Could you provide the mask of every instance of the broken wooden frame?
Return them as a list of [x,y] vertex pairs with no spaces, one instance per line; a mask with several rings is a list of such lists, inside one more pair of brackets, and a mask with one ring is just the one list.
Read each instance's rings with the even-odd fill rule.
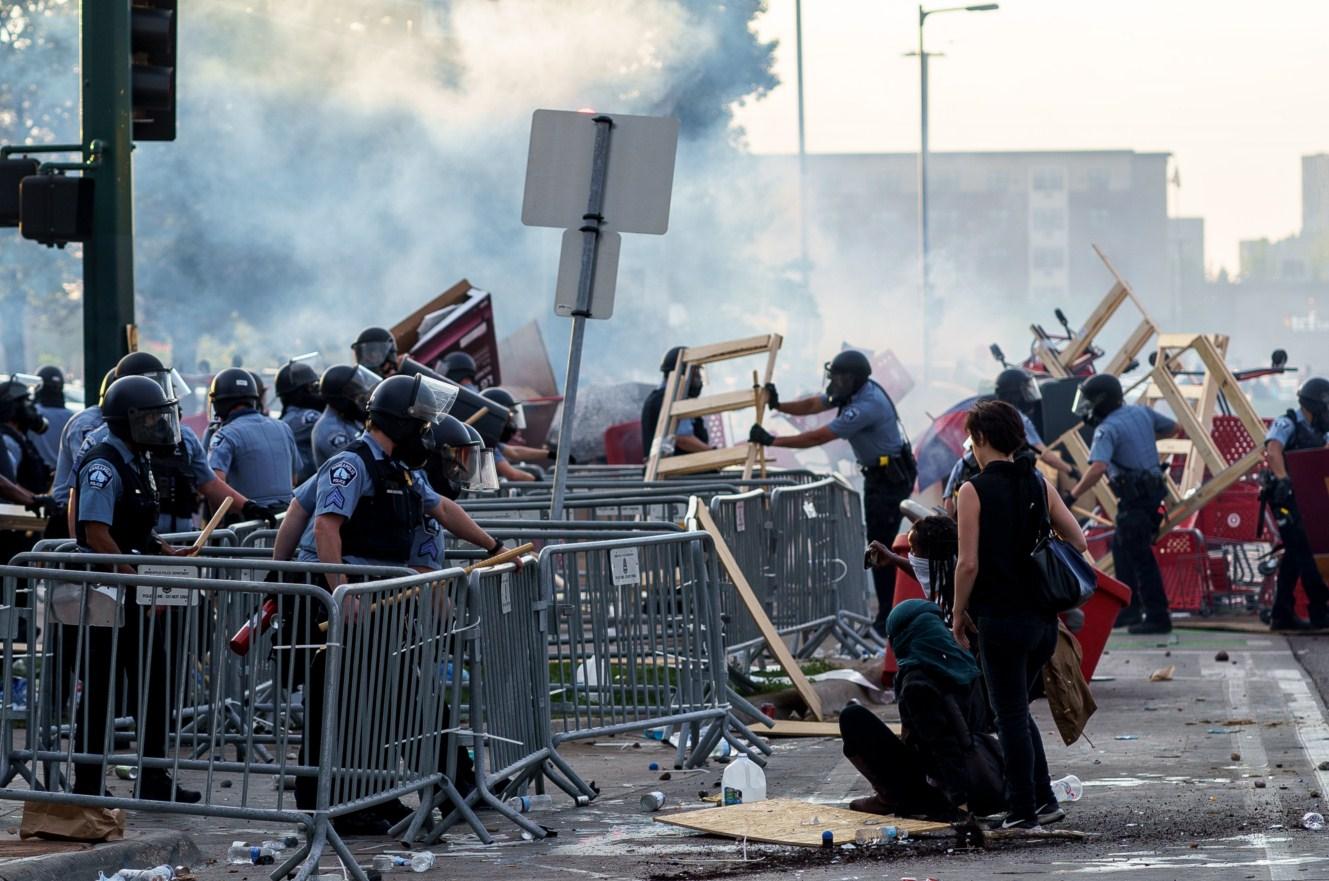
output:
[[742,465],[744,479],[750,478],[758,461],[759,445],[744,441],[731,447],[667,456],[662,455],[663,440],[674,435],[678,421],[719,413],[737,411],[757,406],[755,421],[760,424],[764,414],[765,394],[755,397],[751,389],[742,389],[691,398],[685,397],[691,370],[711,363],[766,354],[766,364],[762,387],[772,381],[776,357],[782,344],[782,337],[777,333],[686,348],[680,354],[674,368],[667,377],[659,416],[649,445],[645,479],[649,481],[662,477],[716,470]]

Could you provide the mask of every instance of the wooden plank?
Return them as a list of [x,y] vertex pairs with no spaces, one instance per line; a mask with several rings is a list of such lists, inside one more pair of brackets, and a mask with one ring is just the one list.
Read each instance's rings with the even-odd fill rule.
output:
[[1109,362],[1104,370],[1105,373],[1120,376],[1145,347],[1149,341],[1157,332],[1157,327],[1146,317],[1136,328]]
[[754,355],[768,351],[773,345],[778,349],[780,338],[776,333],[686,348],[680,357],[680,361],[686,361],[690,366]]
[[1163,397],[1170,405],[1176,419],[1194,445],[1197,452],[1214,475],[1220,472],[1227,466],[1226,460],[1221,454],[1214,443],[1209,431],[1181,395],[1171,375],[1164,368],[1154,368],[1154,382],[1158,385]]
[[[1080,435],[1077,427],[1066,431],[1053,445],[1064,445],[1076,466],[1082,473],[1089,469],[1089,449]],[[1117,505],[1116,501],[1105,481],[1100,480],[1090,491],[1097,502],[1110,519],[1115,520]]]
[[1168,511],[1160,531],[1160,535],[1178,524],[1191,514],[1203,507],[1215,498],[1224,490],[1240,480],[1263,459],[1264,450],[1260,448],[1252,451],[1227,468],[1215,473],[1195,492]]
[[1115,279],[1126,288],[1128,295],[1139,312],[1147,319],[1152,320],[1150,315],[1129,284],[1124,279],[1109,260],[1100,248],[1095,244],[1090,245],[1096,254]]
[[914,836],[949,830],[950,824],[852,811],[845,808],[790,799],[767,799],[758,802],[654,815],[655,822],[731,839],[774,844],[821,848],[823,831],[832,831],[835,845],[854,842],[858,829],[878,829],[883,826],[894,826]]
[[665,393],[661,402],[661,406],[652,438],[646,446],[648,458],[643,478],[648,481],[655,479],[661,467],[663,438],[670,436],[676,421],[670,414],[686,367],[681,358],[666,378]]
[[[778,334],[771,334],[771,344],[767,357],[767,361],[762,383],[770,383],[773,379],[775,360],[782,343],[782,337]],[[764,448],[756,444],[750,444],[748,454],[744,462],[743,475],[744,480],[751,479],[755,465],[760,454],[764,471],[765,455]],[[765,396],[762,392],[757,400],[756,417],[757,424],[762,424],[764,417]]]
[[693,473],[741,465],[747,460],[749,444],[745,442],[733,447],[715,449],[694,453],[683,454],[660,458],[657,470],[658,476],[665,477],[672,475]]
[[[744,605],[753,619],[776,660],[789,677],[793,685],[805,702],[816,720],[821,721],[824,717],[819,697],[765,612],[760,601],[749,585],[743,572],[720,532],[706,505],[698,504],[695,508],[699,524],[711,537],[720,560]],[[816,589],[818,585],[803,585],[803,589]]]
[[1119,280],[1114,283],[1062,354],[1063,362],[1068,365],[1072,364],[1087,351],[1093,341],[1111,319],[1128,295],[1127,287]]
[[1039,360],[1051,376],[1058,379],[1070,377],[1070,372],[1062,362],[1059,354],[1043,339],[1035,338],[1035,352]]
[[671,414],[680,419],[688,419],[715,413],[733,411],[751,408],[754,404],[752,390],[745,390],[726,392],[694,398],[686,398],[673,404]]

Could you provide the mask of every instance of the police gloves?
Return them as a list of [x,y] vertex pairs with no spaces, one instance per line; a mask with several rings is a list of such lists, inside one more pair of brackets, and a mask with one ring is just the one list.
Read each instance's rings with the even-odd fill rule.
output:
[[780,402],[778,392],[774,383],[767,382],[764,386],[767,402],[767,406],[774,411],[779,411],[780,407]]
[[277,525],[276,512],[252,500],[247,500],[241,510],[242,517],[247,520],[263,520],[267,526],[275,528]]
[[34,495],[31,501],[24,507],[28,510],[40,517],[48,517],[52,516],[59,511],[59,507],[52,496],[44,494],[40,495]]
[[750,442],[766,446],[773,444],[775,440],[775,436],[766,430],[760,425],[754,423],[750,430],[748,438]]

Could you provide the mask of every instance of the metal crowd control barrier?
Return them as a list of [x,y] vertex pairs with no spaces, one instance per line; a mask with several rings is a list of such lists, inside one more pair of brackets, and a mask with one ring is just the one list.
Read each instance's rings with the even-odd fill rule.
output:
[[[714,520],[749,584],[766,613],[771,616],[771,531],[767,508],[767,493],[760,489],[738,494],[713,496],[708,506]],[[732,581],[724,570],[720,567],[721,604],[725,627],[724,644],[729,651],[740,645],[758,648],[764,644],[760,630],[742,602]]]
[[[58,572],[58,583],[72,588],[70,603],[50,602],[46,610],[46,642],[19,653],[8,640],[2,649],[5,682],[26,681],[31,698],[22,712],[7,704],[0,727],[0,773],[8,780],[20,775],[31,787],[0,789],[0,799],[164,812],[299,824],[309,832],[305,845],[271,876],[276,880],[298,865],[300,880],[315,872],[323,849],[330,843],[360,881],[365,878],[330,822],[329,751],[289,759],[290,748],[301,741],[282,725],[267,733],[252,727],[242,736],[250,757],[259,743],[272,747],[271,761],[225,760],[221,690],[235,667],[255,686],[257,669],[227,647],[228,634],[211,622],[215,605],[229,603],[257,606],[269,600],[296,631],[317,620],[327,620],[339,633],[339,610],[325,589],[309,586],[65,569]],[[289,642],[286,651],[273,651],[285,689],[274,693],[278,718],[290,716],[298,670],[308,671],[311,653]],[[109,765],[138,769],[132,798],[103,794]],[[259,780],[289,776],[314,793],[308,803],[299,808],[281,786],[273,792]],[[214,714],[210,733],[182,734],[186,720],[199,712]],[[4,566],[0,571],[11,596],[15,580],[34,577],[30,566]],[[203,788],[203,800],[195,805],[172,800],[184,782]],[[101,557],[99,563],[179,563],[176,558]],[[201,738],[213,741],[206,758],[192,758],[186,751]],[[120,730],[114,711],[123,704],[131,712],[127,731]],[[332,743],[336,713],[324,717],[323,743]],[[61,775],[74,777],[74,791],[60,792],[53,786]],[[341,646],[334,642],[325,648],[333,669],[340,662]],[[224,779],[234,784],[223,798],[216,796]]]
[[[772,490],[770,507],[774,536],[772,563],[774,582],[771,596],[773,624],[783,632],[797,632],[799,640],[795,655],[808,658],[829,638],[834,637],[844,649],[864,655],[876,654],[881,644],[856,631],[841,614],[847,599],[852,613],[861,615],[866,603],[860,592],[866,582],[858,575],[865,546],[861,533],[849,527],[852,504],[844,492],[845,486],[832,476],[810,484]],[[851,536],[859,541],[852,549]]]
[[[567,518],[573,520],[604,521],[679,520],[685,512],[689,497],[685,495],[672,495],[592,497],[587,494],[568,495],[565,505]],[[506,517],[516,519],[546,519],[549,511],[549,500],[537,496],[466,499],[461,502],[462,507],[474,517]]]
[[[676,765],[693,767],[703,763],[722,737],[740,751],[758,758],[748,744],[765,753],[770,749],[733,715],[728,698],[718,588],[708,534],[688,533],[545,547],[539,556],[542,593],[553,609],[549,623],[551,712],[555,743],[662,727],[678,727]],[[733,732],[742,733],[749,743],[741,742]]]

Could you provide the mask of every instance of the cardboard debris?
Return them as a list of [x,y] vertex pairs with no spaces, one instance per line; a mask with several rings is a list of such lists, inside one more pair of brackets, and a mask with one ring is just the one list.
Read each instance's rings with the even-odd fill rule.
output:
[[1174,665],[1170,665],[1156,670],[1149,677],[1151,682],[1161,682],[1172,681],[1176,669]]
[[56,840],[93,842],[118,840],[123,838],[126,826],[126,816],[124,810],[87,807],[77,805],[42,802],[27,802],[24,807],[19,833],[21,839],[38,838]]

